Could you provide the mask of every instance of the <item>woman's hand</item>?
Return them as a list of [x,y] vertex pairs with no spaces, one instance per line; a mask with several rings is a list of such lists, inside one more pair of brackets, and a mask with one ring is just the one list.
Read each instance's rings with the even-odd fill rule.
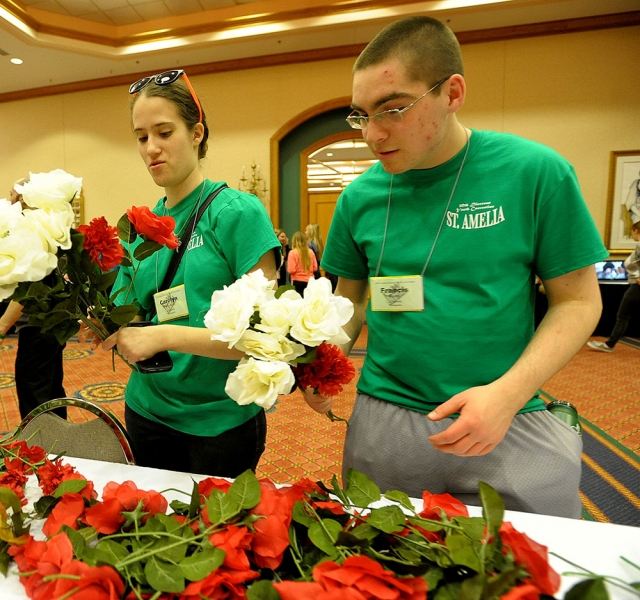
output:
[[306,402],[312,409],[320,414],[326,414],[331,410],[332,406],[333,398],[314,393],[313,388],[308,388],[303,391],[301,390],[303,396]]
[[133,364],[151,357],[163,350],[167,349],[164,340],[164,326],[150,326],[148,327],[123,327],[117,332],[106,339],[103,343],[103,350],[110,350],[115,347],[120,355],[129,363]]

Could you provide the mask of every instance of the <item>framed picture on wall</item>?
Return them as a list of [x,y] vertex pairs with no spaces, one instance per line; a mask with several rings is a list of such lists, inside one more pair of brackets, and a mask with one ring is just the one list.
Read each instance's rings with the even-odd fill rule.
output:
[[629,254],[635,247],[636,243],[631,236],[632,215],[636,220],[640,219],[640,150],[631,150],[627,151],[611,151],[607,209],[605,231],[605,243],[611,254]]

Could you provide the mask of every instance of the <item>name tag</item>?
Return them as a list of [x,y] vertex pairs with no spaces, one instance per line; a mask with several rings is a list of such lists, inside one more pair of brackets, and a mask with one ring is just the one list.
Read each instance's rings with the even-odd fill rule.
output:
[[420,311],[424,310],[424,297],[423,278],[419,275],[412,276],[386,277],[370,277],[371,295],[371,309],[374,311],[394,311],[398,312],[407,311]]
[[154,301],[158,317],[160,323],[187,316],[189,314],[184,283],[183,284],[154,294]]

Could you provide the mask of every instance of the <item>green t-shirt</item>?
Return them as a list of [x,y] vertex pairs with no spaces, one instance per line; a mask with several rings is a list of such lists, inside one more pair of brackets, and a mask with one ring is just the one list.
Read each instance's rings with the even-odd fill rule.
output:
[[[280,247],[267,212],[256,197],[231,189],[224,189],[214,200],[200,219],[170,287],[184,284],[190,315],[165,323],[204,328],[204,317],[209,309],[213,292],[231,284],[257,264],[261,257],[271,249]],[[188,354],[170,352],[175,365],[170,372],[155,374],[132,372],[125,394],[127,404],[139,414],[185,433],[206,436],[214,436],[240,425],[256,415],[262,409],[256,405],[240,406],[224,393],[227,376],[237,367],[237,361],[212,359]],[[116,299],[117,304],[135,301],[144,317],[153,308],[153,295],[163,280],[173,252],[164,248],[141,262],[128,299],[123,292]],[[163,199],[152,209],[155,214],[172,216],[176,222],[176,232],[181,234],[200,196],[201,186],[194,191],[174,208],[165,208]],[[113,288],[117,290],[130,285],[133,269],[122,267]],[[206,181],[201,201],[223,184]]]
[[[505,373],[519,358],[534,332],[534,273],[547,280],[600,261],[608,255],[582,197],[573,167],[552,149],[512,135],[473,130],[469,150],[455,193],[447,206],[466,149],[446,163],[431,169],[408,171],[393,178],[378,163],[348,186],[338,200],[321,265],[328,271],[346,279],[363,280],[375,275],[380,262],[379,276],[419,275],[433,249],[433,253],[424,275],[424,310],[420,312],[375,312],[367,307],[368,350],[358,385],[359,391],[424,414],[459,392],[474,386],[489,384]],[[537,395],[524,407],[523,412],[544,408]],[[389,224],[382,259],[381,252],[387,215]]]

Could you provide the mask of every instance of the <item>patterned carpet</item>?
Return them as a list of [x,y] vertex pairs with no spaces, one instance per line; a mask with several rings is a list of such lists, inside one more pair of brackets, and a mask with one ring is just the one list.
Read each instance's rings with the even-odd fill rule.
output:
[[[543,397],[548,401],[554,398],[569,401],[577,406],[581,416],[584,442],[582,499],[585,507],[584,518],[640,526],[640,418],[640,341],[624,338],[612,354],[599,353],[584,347],[568,365],[545,385]],[[260,462],[258,473],[280,483],[285,483],[304,475],[324,481],[330,480],[333,474],[340,474],[345,423],[334,422],[308,409],[298,394],[282,397],[267,414],[268,428],[267,449]],[[105,406],[122,420],[124,390],[129,372],[127,367],[116,358],[114,372],[111,354],[101,350],[91,351],[88,345],[71,340],[65,351],[65,386],[68,396],[83,398]],[[0,349],[0,432],[12,430],[20,422],[13,375],[17,338],[11,335]],[[348,418],[353,405],[355,386],[350,384],[334,402],[334,414]],[[351,355],[357,369],[361,368],[365,352],[367,332],[365,327]],[[72,421],[85,418],[77,411],[71,408],[69,414]]]

